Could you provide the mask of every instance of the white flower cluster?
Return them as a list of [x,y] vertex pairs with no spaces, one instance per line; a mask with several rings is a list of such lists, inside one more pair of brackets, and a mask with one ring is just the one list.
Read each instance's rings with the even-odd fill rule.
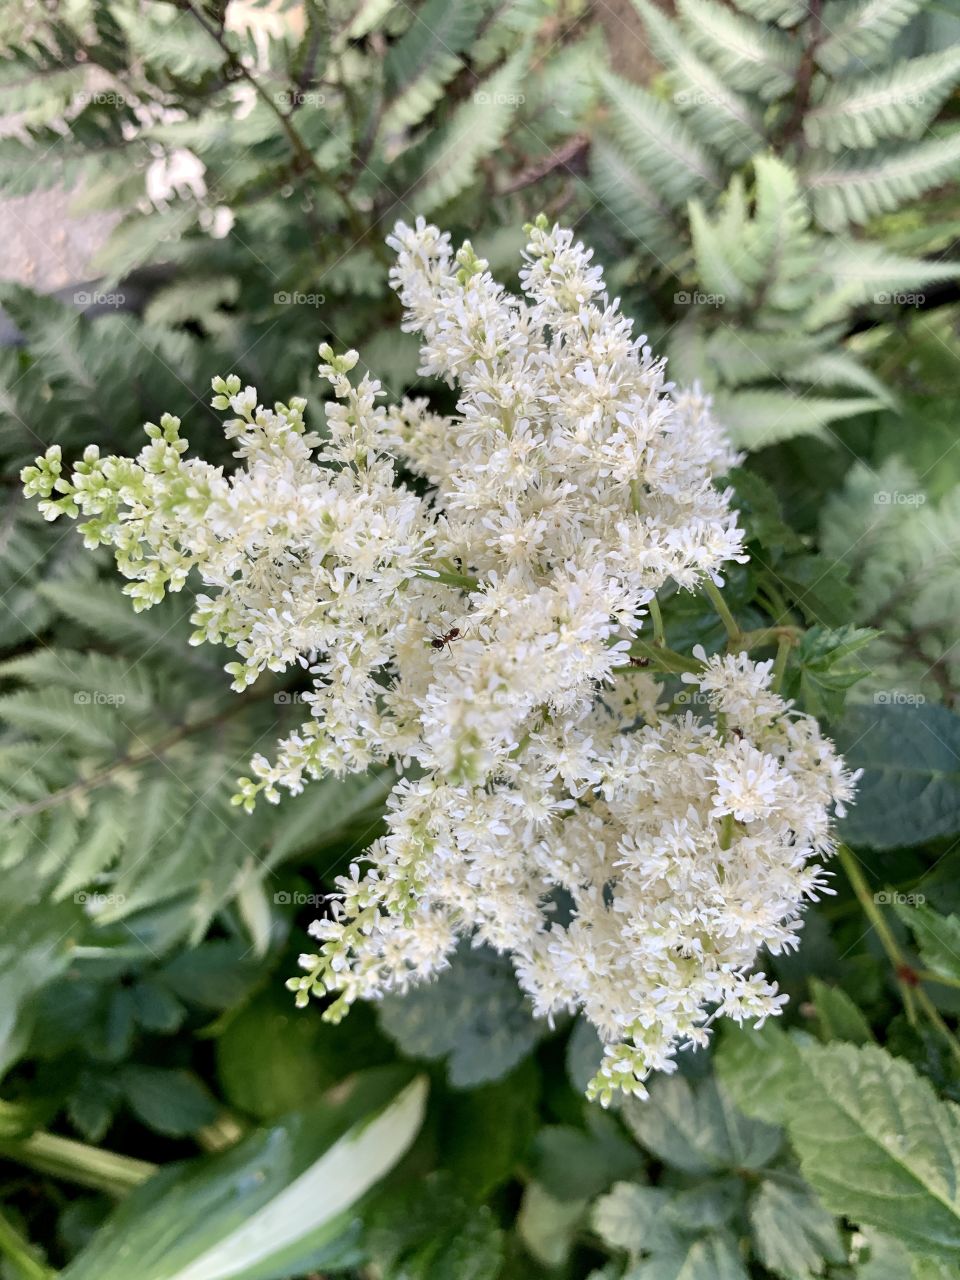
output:
[[197,569],[207,589],[197,602],[195,640],[227,643],[242,660],[229,666],[237,688],[298,663],[312,675],[311,718],[268,760],[258,757],[237,801],[301,790],[306,779],[393,761],[403,773],[389,801],[387,833],[340,882],[329,916],[311,928],[321,945],[291,984],[299,995],[340,993],[325,1015],[438,972],[463,934],[508,953],[539,1014],[582,1009],[608,1047],[591,1092],[606,1102],[617,1087],[640,1094],[649,1071],[670,1068],[679,1045],[703,1043],[715,1015],[759,1019],[778,1011],[783,997],[752,969],[763,946],[775,953],[796,943],[802,904],[824,887],[820,860],[831,852],[830,812],[851,795],[852,781],[813,720],[794,714],[771,688],[771,664],[696,652],[684,665],[702,714],[677,714],[639,652],[638,632],[658,590],[693,589],[745,555],[730,498],[714,482],[735,460],[698,393],[674,394],[658,362],[605,295],[600,271],[569,231],[533,226],[521,276],[524,298],[506,293],[467,244],[454,255],[447,236],[421,222],[395,228],[393,282],[406,308],[406,326],[423,334],[422,370],[460,389],[456,414],[439,416],[420,400],[384,409],[377,381],[347,377],[358,356],[321,347],[321,373],[333,386],[324,438],[305,432],[302,400],[266,408],[235,378],[214,380],[215,406],[237,415],[226,423],[243,465],[229,475],[186,454],[177,419],[164,418],[138,459],[102,458],[91,448],[68,482],[55,449],[23,476],[50,516],[84,513],[87,542],[112,544],[136,607],[147,607]]

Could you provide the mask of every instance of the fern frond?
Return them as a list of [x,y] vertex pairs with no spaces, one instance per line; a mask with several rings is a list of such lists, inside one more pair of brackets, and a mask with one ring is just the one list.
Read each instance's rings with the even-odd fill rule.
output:
[[865,63],[887,56],[898,34],[925,6],[927,0],[835,0],[824,7],[822,24],[827,36],[817,47],[815,55],[818,65],[834,75],[852,61],[862,67]]
[[960,130],[917,146],[907,146],[886,154],[863,156],[855,155],[834,161],[829,167],[809,170],[803,174],[803,183],[813,198],[815,214],[822,225],[836,232],[844,230],[850,223],[863,223],[881,213],[890,211],[955,176],[960,170]]
[[710,62],[720,76],[734,89],[759,93],[764,99],[771,99],[785,93],[794,81],[800,57],[799,49],[780,33],[723,7],[714,0],[678,0],[678,7],[687,37],[694,49]]
[[658,190],[662,201],[672,207],[683,206],[689,199],[721,186],[720,172],[714,159],[675,110],[646,91],[611,73],[601,75],[601,81],[610,111],[608,124],[610,134],[620,149],[627,168],[635,169],[641,178]]
[[715,408],[719,420],[725,424],[734,443],[739,447],[756,450],[802,435],[824,436],[831,422],[878,408],[878,401],[874,398],[830,398],[811,395],[794,395],[787,391],[748,390],[731,395],[719,393],[715,396]]
[[677,27],[648,0],[634,0],[650,34],[655,52],[667,66],[674,105],[691,120],[703,141],[734,163],[745,161],[765,143],[761,119],[747,100],[730,89],[712,69],[692,51]]
[[529,60],[528,50],[522,49],[479,85],[472,98],[458,107],[449,125],[441,133],[427,155],[422,176],[412,196],[412,202],[419,211],[430,212],[458,195],[474,180],[479,162],[496,150],[515,115],[522,96],[522,82]]
[[793,27],[808,14],[808,6],[805,0],[733,0],[736,7],[748,16],[759,21],[771,21],[784,28]]
[[412,24],[397,43],[390,48],[384,65],[389,96],[381,128],[387,132],[418,125],[442,97],[445,87],[463,65],[461,55],[473,39],[483,11],[482,0],[461,0],[455,5],[443,0],[428,0],[415,14]]
[[636,241],[647,254],[660,261],[666,261],[676,255],[681,234],[681,229],[671,208],[663,203],[660,192],[642,176],[617,146],[603,139],[596,139],[591,148],[590,189],[597,202],[612,216],[620,231]]
[[894,407],[894,400],[889,389],[869,370],[853,357],[842,352],[820,352],[806,360],[798,362],[789,373],[792,380],[826,388],[845,387],[864,392],[873,397],[878,406]]
[[843,81],[830,84],[823,93],[820,100],[804,117],[804,132],[811,146],[835,152],[850,148],[869,148],[881,140],[891,138],[917,138],[937,112],[960,77],[960,47],[955,46],[927,56],[903,61],[882,72],[847,83]]

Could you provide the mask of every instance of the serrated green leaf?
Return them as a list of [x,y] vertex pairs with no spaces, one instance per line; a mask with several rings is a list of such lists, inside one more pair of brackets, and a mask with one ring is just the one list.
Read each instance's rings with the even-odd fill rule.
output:
[[913,934],[924,965],[929,969],[945,977],[960,981],[960,914],[942,915],[922,903],[911,905],[894,901],[897,913]]
[[801,1180],[784,1173],[778,1173],[763,1180],[750,1203],[749,1216],[757,1259],[770,1271],[786,1280],[812,1280],[823,1273],[824,1262],[844,1263],[846,1256],[836,1222]]
[[770,1126],[747,1117],[738,1110],[724,1088],[711,1078],[694,1086],[680,1076],[658,1078],[651,1085],[649,1101],[626,1100],[622,1110],[623,1118],[639,1142],[664,1162],[689,1174],[701,1175],[736,1168],[758,1169],[774,1157],[782,1143],[779,1132]]
[[858,785],[857,801],[840,824],[841,835],[849,843],[880,849],[914,845],[960,832],[960,717],[942,707],[927,705],[895,705],[890,694],[877,694],[874,704],[850,706],[836,730],[836,740],[850,767],[864,770]]

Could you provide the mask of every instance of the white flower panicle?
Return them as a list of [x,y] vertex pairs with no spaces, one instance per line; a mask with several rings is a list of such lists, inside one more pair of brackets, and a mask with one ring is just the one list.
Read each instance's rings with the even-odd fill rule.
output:
[[684,673],[699,713],[673,711],[665,687],[630,654],[656,592],[695,588],[745,558],[735,513],[716,480],[736,461],[699,392],[674,393],[657,361],[605,293],[600,270],[568,230],[531,227],[519,298],[508,294],[466,244],[454,255],[447,236],[420,221],[395,228],[392,282],[422,343],[422,374],[440,376],[460,392],[454,415],[436,415],[422,399],[385,409],[375,379],[349,380],[358,355],[321,348],[321,374],[332,386],[323,436],[306,432],[302,399],[266,408],[234,377],[214,380],[214,407],[232,412],[226,427],[241,465],[230,474],[187,456],[177,419],[165,417],[137,459],[101,458],[92,447],[67,481],[56,448],[23,475],[48,517],[83,514],[88,545],[111,544],[137,609],[151,605],[197,570],[206,590],[196,601],[194,642],[222,642],[235,650],[234,687],[298,664],[312,676],[311,717],[240,783],[240,804],[301,790],[307,779],[391,762],[402,772],[388,803],[387,832],[338,883],[328,916],[311,927],[320,945],[291,984],[301,1005],[313,994],[339,993],[324,1015],[336,1020],[354,1000],[402,989],[441,970],[462,935],[508,953],[538,1015],[582,1010],[607,1046],[590,1093],[607,1103],[618,1088],[641,1095],[649,1072],[672,1069],[678,1047],[703,1044],[715,1016],[760,1020],[779,1011],[784,998],[753,968],[763,947],[775,954],[797,944],[803,904],[825,889],[823,861],[833,850],[830,813],[851,798],[853,781],[812,719],[794,713],[772,688],[772,664],[696,650]]

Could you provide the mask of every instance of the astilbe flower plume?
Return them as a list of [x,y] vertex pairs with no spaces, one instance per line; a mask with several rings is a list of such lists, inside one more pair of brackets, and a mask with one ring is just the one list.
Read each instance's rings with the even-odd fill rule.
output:
[[700,394],[673,390],[663,368],[608,296],[591,255],[564,229],[532,226],[517,298],[498,285],[467,243],[454,255],[448,237],[421,221],[395,228],[392,282],[405,307],[405,327],[422,335],[422,371],[459,389],[456,413],[436,414],[422,398],[385,408],[380,384],[369,376],[350,382],[358,354],[321,347],[320,372],[332,388],[323,436],[306,431],[302,398],[268,408],[234,376],[213,385],[241,466],[229,474],[187,454],[178,419],[165,416],[136,460],[101,457],[92,446],[67,481],[56,447],[23,475],[48,516],[83,514],[87,545],[111,544],[136,609],[154,604],[196,570],[206,590],[196,601],[194,642],[222,642],[239,655],[227,668],[240,690],[266,670],[309,669],[311,717],[241,781],[238,803],[299,792],[307,779],[393,762],[401,773],[388,802],[387,830],[338,883],[328,916],[311,927],[320,947],[290,984],[299,998],[337,993],[325,1016],[336,1020],[354,1000],[402,989],[441,970],[463,935],[507,953],[538,1015],[582,1010],[607,1046],[590,1094],[607,1102],[618,1087],[641,1095],[649,1072],[672,1069],[678,1046],[705,1043],[714,1016],[763,1020],[785,999],[753,968],[762,947],[775,954],[797,943],[802,905],[825,885],[821,862],[833,849],[829,815],[851,795],[851,779],[813,719],[797,714],[771,688],[771,664],[695,651],[685,678],[697,710],[676,714],[655,675],[630,665],[630,653],[657,590],[693,589],[746,555],[729,493],[715,483],[736,460]]

